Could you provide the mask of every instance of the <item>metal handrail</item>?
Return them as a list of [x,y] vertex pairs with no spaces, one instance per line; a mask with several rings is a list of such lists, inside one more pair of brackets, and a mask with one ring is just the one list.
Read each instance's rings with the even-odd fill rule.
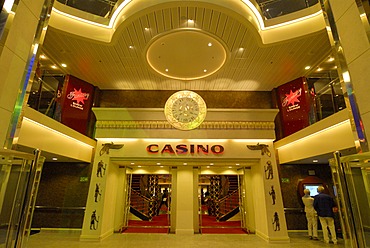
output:
[[[0,156],[13,157],[19,159],[34,160],[35,156],[32,154],[21,152],[15,150],[5,149],[0,149]],[[5,162],[7,162],[6,160]]]
[[237,189],[224,197],[220,199],[215,201],[216,209],[216,218],[219,220],[221,217],[226,215],[233,211],[237,208],[239,207],[239,189]]
[[233,195],[239,191],[239,189],[237,189],[235,190],[221,198],[217,200],[216,201],[216,202],[220,202],[224,201],[228,198],[232,197]]
[[35,209],[46,210],[84,210],[87,208],[85,207],[63,207],[47,206],[35,206]]
[[284,208],[284,211],[287,212],[304,212],[304,208]]
[[131,188],[130,207],[131,207],[135,209],[151,219],[155,214],[158,203],[158,199],[156,198],[149,198],[132,189]]

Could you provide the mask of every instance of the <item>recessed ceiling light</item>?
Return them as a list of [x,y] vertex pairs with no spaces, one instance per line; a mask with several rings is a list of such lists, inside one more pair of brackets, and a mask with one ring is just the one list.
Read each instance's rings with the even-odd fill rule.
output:
[[61,65],[62,67],[66,67],[68,66],[64,63],[62,63]]
[[207,72],[207,69],[202,70],[205,72]]
[[312,66],[307,66],[306,65],[305,70],[309,70],[311,67]]
[[164,70],[167,72],[170,70],[167,68]]
[[132,162],[131,161],[131,165],[134,165],[136,163]]
[[52,158],[53,161],[57,161],[59,159],[55,157]]
[[183,165],[187,165],[187,163],[183,163]]
[[322,71],[323,69],[319,67],[318,69],[317,67],[317,71]]
[[316,159],[313,160],[314,163],[318,163],[318,160]]
[[214,165],[214,163],[210,163],[210,165]]
[[211,41],[210,43],[209,41],[208,46],[211,47],[212,45]]
[[165,166],[160,166],[162,168]]
[[41,54],[40,57],[42,59],[46,59],[46,56],[43,54]]
[[57,69],[57,66],[53,65],[52,64],[51,68],[56,69]]
[[131,45],[128,47],[131,49],[135,48]]
[[237,163],[236,166],[239,166],[241,164]]
[[192,19],[188,19],[189,24],[190,23],[194,23],[194,20]]
[[161,165],[162,164],[158,162],[157,165]]
[[205,167],[208,168],[210,168],[210,166]]
[[242,48],[239,48],[239,51],[244,51],[244,48],[240,47]]
[[149,31],[149,28],[147,27],[146,26],[145,31]]
[[138,167],[140,168],[143,167],[139,165]]
[[227,167],[230,168],[232,168],[232,166]]

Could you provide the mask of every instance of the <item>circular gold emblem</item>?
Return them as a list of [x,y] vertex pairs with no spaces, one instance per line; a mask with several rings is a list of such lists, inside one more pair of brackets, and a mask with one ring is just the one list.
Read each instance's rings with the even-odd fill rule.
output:
[[206,108],[206,104],[202,97],[196,93],[191,91],[184,90],[175,93],[169,97],[165,105],[165,115],[169,123],[176,128],[182,130],[191,130],[197,128],[204,120],[206,116],[207,109]]

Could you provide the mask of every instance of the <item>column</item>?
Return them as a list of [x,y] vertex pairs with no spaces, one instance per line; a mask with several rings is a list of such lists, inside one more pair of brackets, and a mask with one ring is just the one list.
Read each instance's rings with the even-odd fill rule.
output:
[[254,205],[255,216],[254,217],[256,234],[267,241],[272,242],[289,242],[289,240],[286,223],[283,203],[275,155],[273,151],[273,145],[271,142],[269,145],[271,153],[262,155],[259,164],[252,166],[253,201]]
[[0,114],[1,118],[0,127],[0,139],[1,145],[10,148],[14,137],[16,125],[21,111],[28,81],[32,73],[33,61],[36,56],[39,44],[42,43],[42,33],[43,27],[47,24],[48,16],[50,13],[53,0],[20,0],[15,13],[10,13],[7,20],[9,29],[4,31],[0,46]]
[[95,154],[93,167],[90,180],[90,184],[85,213],[82,230],[80,238],[81,241],[99,241],[111,235],[116,231],[119,231],[123,225],[125,214],[125,206],[124,202],[128,193],[127,190],[124,194],[124,187],[127,186],[125,177],[126,173],[116,164],[112,164],[110,160],[109,150],[109,146],[105,146],[100,140],[97,145],[97,150]]
[[368,142],[365,137],[370,137],[370,101],[368,96],[370,72],[369,68],[370,64],[370,44],[369,46],[370,37],[369,22],[365,13],[360,12],[355,0],[321,0],[323,9],[326,13],[326,17],[327,25],[331,28],[328,28],[328,33],[333,45],[333,50],[337,58],[339,66],[338,68],[342,79],[345,85],[345,90],[349,99],[347,106],[351,112],[356,127],[355,138],[358,145],[359,151],[368,151]]
[[[31,58],[35,56],[34,52],[38,52],[34,45],[40,43],[41,31],[40,26],[46,25],[48,17],[46,13],[50,13],[53,0],[20,0],[18,6],[16,7],[15,14],[10,12],[13,3],[7,4],[12,1],[5,1],[8,8],[1,13],[2,24],[4,28],[0,33],[0,117],[0,140],[1,148],[11,148],[20,112],[22,108],[24,96],[26,92],[25,86],[30,74],[28,70],[30,64],[32,68]],[[0,170],[2,175],[0,189],[0,202],[2,203],[4,199],[11,171],[9,166],[4,165]]]
[[194,234],[194,215],[198,212],[194,212],[194,207],[197,205],[194,201],[194,194],[195,194],[193,185],[194,183],[193,168],[188,166],[177,166],[177,172],[176,199],[171,199],[176,201],[176,228],[175,230],[176,234]]

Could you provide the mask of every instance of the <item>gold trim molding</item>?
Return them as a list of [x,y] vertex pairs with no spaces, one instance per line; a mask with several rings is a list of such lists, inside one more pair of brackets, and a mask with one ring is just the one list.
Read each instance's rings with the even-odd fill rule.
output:
[[[223,130],[227,129],[248,130],[274,130],[275,126],[274,122],[262,121],[261,122],[255,121],[242,122],[238,121],[237,122],[233,121],[210,121],[208,122],[204,122],[196,129],[204,129]],[[169,122],[165,121],[157,121],[152,121],[96,121],[96,129],[175,129]]]

